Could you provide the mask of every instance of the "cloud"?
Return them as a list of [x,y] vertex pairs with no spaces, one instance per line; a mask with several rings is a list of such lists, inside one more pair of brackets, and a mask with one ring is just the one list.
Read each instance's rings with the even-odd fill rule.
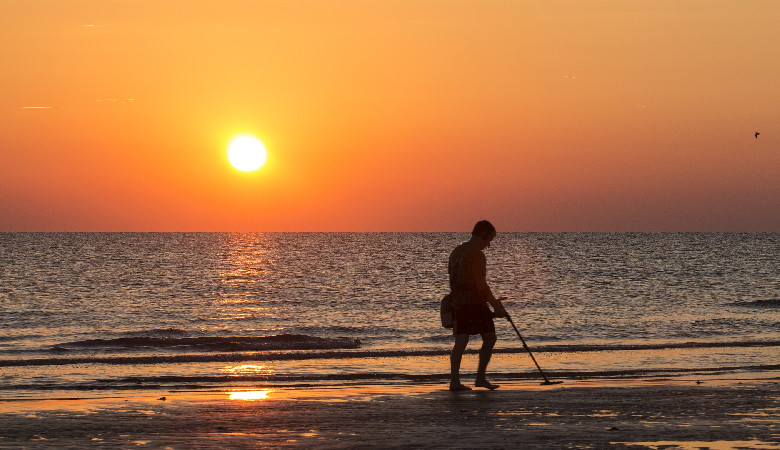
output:
[[133,98],[124,99],[112,98],[104,98],[102,99],[98,99],[94,100],[97,102],[114,103],[130,103],[135,101],[135,99]]

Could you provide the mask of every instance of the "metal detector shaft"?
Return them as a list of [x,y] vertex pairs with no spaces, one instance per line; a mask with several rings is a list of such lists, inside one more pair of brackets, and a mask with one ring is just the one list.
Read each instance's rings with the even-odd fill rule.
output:
[[545,384],[558,384],[550,381],[546,376],[539,365],[532,353],[530,349],[527,345],[524,339],[521,335],[518,329],[515,325],[511,317],[507,314],[506,318],[510,323],[520,339],[524,347],[528,352],[544,380],[545,380]]

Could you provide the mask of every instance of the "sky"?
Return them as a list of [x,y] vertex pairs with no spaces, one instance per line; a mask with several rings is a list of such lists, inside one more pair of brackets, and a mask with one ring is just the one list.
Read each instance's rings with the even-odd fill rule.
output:
[[[468,231],[478,219],[490,219],[500,231],[589,232],[780,231],[780,1],[435,0],[0,0],[0,231]],[[244,133],[258,137],[267,147],[267,163],[257,172],[245,173],[233,169],[225,156],[231,137]]]

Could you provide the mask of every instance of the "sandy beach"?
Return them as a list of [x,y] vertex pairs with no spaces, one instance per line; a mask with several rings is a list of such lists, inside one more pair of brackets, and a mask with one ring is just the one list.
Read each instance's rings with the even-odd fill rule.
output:
[[228,447],[319,447],[550,448],[780,448],[780,379],[774,376],[756,380],[684,380],[568,382],[555,386],[540,386],[534,382],[506,383],[497,391],[476,390],[453,394],[440,385],[366,385],[247,390],[237,393],[160,393],[162,396],[120,396],[109,398],[2,401],[0,446],[5,448],[106,446],[191,448]]

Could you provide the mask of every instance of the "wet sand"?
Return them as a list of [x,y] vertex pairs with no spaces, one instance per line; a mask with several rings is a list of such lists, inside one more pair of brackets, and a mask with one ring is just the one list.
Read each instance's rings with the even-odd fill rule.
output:
[[371,385],[247,390],[230,398],[227,393],[161,393],[157,396],[119,396],[115,398],[0,402],[0,447],[28,447],[142,446],[179,448],[242,447],[318,447],[535,448],[780,448],[780,380],[775,376],[754,380],[707,380],[698,384],[692,380],[568,382],[554,386],[540,386],[534,382],[505,383],[498,391],[476,390],[453,394],[440,385]]

